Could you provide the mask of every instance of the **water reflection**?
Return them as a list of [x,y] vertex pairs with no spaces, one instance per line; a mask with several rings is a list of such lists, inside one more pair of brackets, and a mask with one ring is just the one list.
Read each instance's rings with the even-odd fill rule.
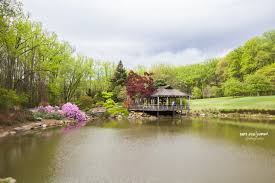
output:
[[11,176],[16,178],[18,182],[40,182],[48,177],[48,170],[49,166],[53,163],[52,160],[55,154],[55,150],[58,144],[58,136],[54,135],[54,131],[45,131],[47,132],[39,133],[29,134],[22,136],[17,136],[1,139],[0,158],[0,177],[6,177]]
[[[80,128],[56,129],[28,135],[10,137],[0,141],[0,177],[13,176],[20,182],[33,183],[46,183],[109,182],[212,182],[272,182],[275,178],[275,155],[274,126],[248,122],[241,122],[218,120],[194,119],[163,119],[142,124],[132,123],[126,120],[117,121],[111,120],[98,122],[94,125],[90,125]],[[269,135],[262,140],[250,141],[240,136],[240,132],[252,132],[257,131],[267,131]]]

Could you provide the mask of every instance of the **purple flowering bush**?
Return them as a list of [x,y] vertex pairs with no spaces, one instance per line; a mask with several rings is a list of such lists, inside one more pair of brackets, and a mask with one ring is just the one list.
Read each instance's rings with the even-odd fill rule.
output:
[[67,103],[62,106],[62,111],[65,117],[77,120],[79,122],[83,122],[87,120],[86,114],[79,109],[75,104],[69,103]]
[[58,106],[54,106],[54,107],[50,105],[43,107],[44,106],[39,106],[37,109],[37,113],[35,113],[34,117],[37,118],[56,119],[61,119],[65,117],[68,118],[77,120],[79,122],[85,122],[87,119],[86,114],[79,109],[75,104],[69,103],[65,103],[61,108],[61,110]]
[[43,106],[39,106],[38,108],[38,112],[47,113],[51,113],[56,112],[55,109],[55,107],[49,105],[44,107]]

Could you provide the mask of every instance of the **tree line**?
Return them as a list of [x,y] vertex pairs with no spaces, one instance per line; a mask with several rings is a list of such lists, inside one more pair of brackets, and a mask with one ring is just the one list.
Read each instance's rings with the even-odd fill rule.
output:
[[[275,31],[271,31],[263,34],[263,35],[252,38],[239,47],[228,53],[225,57],[211,59],[202,63],[184,66],[173,66],[162,64],[155,65],[148,71],[153,73],[153,77],[157,83],[161,84],[166,83],[189,93],[192,94],[193,98],[207,98],[211,97],[234,96],[266,95],[272,95],[275,91]],[[142,66],[140,70],[144,69]]]
[[15,91],[18,96],[15,100],[14,95],[6,96],[14,99],[14,101],[24,101],[28,107],[36,106],[43,101],[47,101],[53,104],[57,104],[61,102],[66,102],[74,100],[82,95],[92,95],[97,92],[107,90],[109,86],[109,81],[113,74],[115,67],[114,63],[105,61],[100,62],[76,53],[75,49],[68,42],[60,41],[55,33],[49,32],[43,27],[41,23],[31,21],[29,17],[22,10],[22,4],[15,0],[0,0],[0,83],[2,100],[6,100],[3,96]]
[[[85,104],[94,104],[105,99],[101,92],[112,91],[112,99],[116,102],[121,102],[126,99],[127,92],[131,95],[139,95],[135,92],[140,91],[142,95],[147,95],[145,89],[150,88],[150,91],[159,86],[165,85],[169,85],[191,94],[195,98],[201,98],[231,96],[266,95],[272,95],[275,91],[275,31],[267,32],[260,36],[250,39],[243,45],[230,52],[224,57],[211,59],[202,63],[183,66],[175,66],[160,64],[155,65],[150,68],[141,66],[133,71],[127,71],[120,60],[117,66],[115,63],[106,61],[95,61],[94,59],[78,54],[71,44],[67,42],[59,40],[57,35],[53,32],[49,32],[43,27],[41,23],[31,21],[27,14],[22,11],[22,4],[15,0],[0,0],[0,105],[10,105],[21,103],[29,107],[37,106],[42,102],[47,102],[53,104],[64,103],[70,101]],[[9,104],[7,98],[13,99]]]

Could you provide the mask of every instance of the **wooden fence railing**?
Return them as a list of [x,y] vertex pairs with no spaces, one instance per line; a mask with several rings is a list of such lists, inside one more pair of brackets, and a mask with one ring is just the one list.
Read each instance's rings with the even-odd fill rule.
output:
[[156,105],[130,105],[128,108],[128,110],[132,110],[147,111],[173,111],[188,110],[188,106],[184,105],[158,105],[160,106]]

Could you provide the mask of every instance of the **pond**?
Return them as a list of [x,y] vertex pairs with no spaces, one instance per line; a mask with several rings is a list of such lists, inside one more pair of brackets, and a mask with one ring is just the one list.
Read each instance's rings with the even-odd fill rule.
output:
[[12,136],[0,139],[0,177],[15,177],[18,183],[68,183],[119,182],[153,183],[182,182],[188,183],[239,182],[246,183],[273,182],[275,178],[275,124],[257,123],[246,121],[238,121],[207,119],[171,119],[167,118],[142,124],[133,124],[128,121],[116,121],[108,120],[96,124],[74,129],[52,129],[28,134]]

